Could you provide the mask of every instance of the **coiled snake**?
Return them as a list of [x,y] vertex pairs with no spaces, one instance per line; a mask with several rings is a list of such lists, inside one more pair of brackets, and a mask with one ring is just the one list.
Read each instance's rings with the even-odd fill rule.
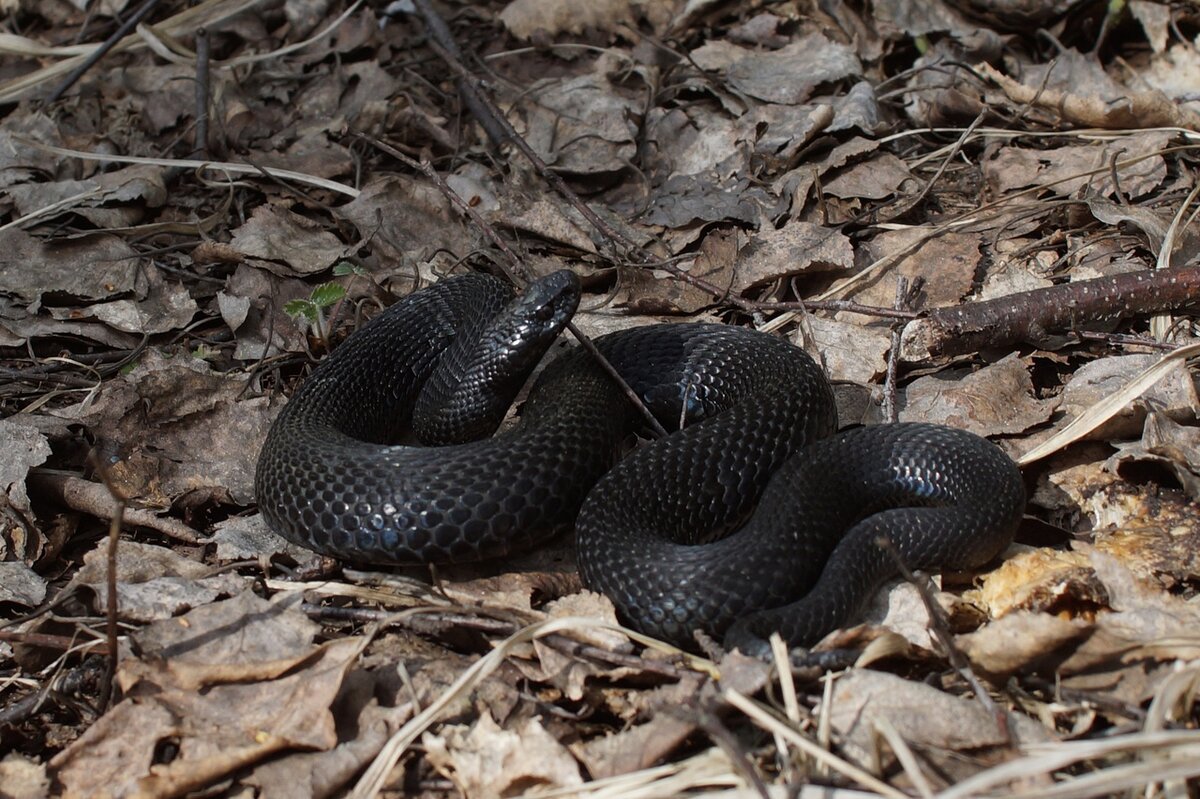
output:
[[[515,301],[503,281],[477,274],[448,278],[406,297],[355,332],[314,371],[275,420],[260,455],[255,482],[259,505],[270,526],[297,544],[340,558],[368,563],[449,562],[495,557],[528,546],[575,525],[579,567],[586,585],[610,596],[626,623],[655,636],[694,648],[696,629],[758,654],[773,629],[794,645],[808,644],[849,621],[881,583],[896,573],[895,557],[878,543],[885,536],[909,568],[974,568],[991,560],[1007,546],[1022,515],[1025,492],[1016,466],[994,444],[961,430],[925,424],[880,425],[837,433],[833,396],[822,371],[806,353],[773,336],[727,325],[663,324],[626,330],[596,339],[596,344],[660,421],[684,429],[637,449],[617,464],[618,453],[641,419],[613,380],[581,349],[557,358],[538,377],[516,426],[489,439],[509,402],[579,302],[579,280],[565,270],[541,279]],[[393,444],[411,427],[429,447]]]

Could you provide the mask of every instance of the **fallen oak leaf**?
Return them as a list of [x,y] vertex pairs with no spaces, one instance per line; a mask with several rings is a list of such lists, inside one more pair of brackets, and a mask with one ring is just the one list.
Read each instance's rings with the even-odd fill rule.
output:
[[976,71],[995,82],[1013,102],[1037,107],[1060,115],[1065,121],[1084,127],[1111,129],[1137,129],[1155,127],[1181,127],[1193,130],[1200,129],[1200,115],[1186,109],[1157,90],[1131,92],[1122,98],[1123,102],[1106,102],[1097,97],[1080,96],[1056,89],[1025,85],[1001,73],[986,62],[975,66]]

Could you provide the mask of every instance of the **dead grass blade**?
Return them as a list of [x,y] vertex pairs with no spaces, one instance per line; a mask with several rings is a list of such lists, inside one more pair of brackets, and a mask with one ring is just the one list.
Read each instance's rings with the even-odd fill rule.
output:
[[[48,145],[23,137],[13,136],[23,144],[66,157],[113,163],[141,164],[157,166],[221,171],[239,175],[264,176],[281,181],[289,181],[335,192],[354,199],[360,195],[360,191],[344,184],[300,172],[241,163],[187,159],[154,158],[93,153]],[[56,208],[69,200],[91,195],[85,193],[56,204]]]
[[[184,10],[154,26],[170,36],[177,37],[189,33],[202,26],[211,26],[261,4],[264,0],[206,0],[200,4]],[[77,54],[58,62],[0,84],[0,102],[12,103],[23,99],[35,89],[56,81],[83,63],[101,43],[80,46]],[[138,35],[130,34],[112,48],[113,53],[143,49],[146,45]],[[20,42],[12,42],[6,39],[2,42],[11,46],[29,46]],[[70,48],[55,48],[60,55]]]
[[746,715],[753,722],[766,731],[785,739],[807,756],[850,779],[890,799],[908,799],[906,794],[886,784],[865,771],[822,748],[796,730],[775,717],[772,713],[760,705],[734,689],[728,689],[722,692],[723,698]]
[[1023,455],[1018,461],[1018,466],[1025,466],[1049,455],[1078,440],[1114,416],[1185,360],[1200,354],[1200,342],[1176,349],[1166,354],[1119,390],[1090,407],[1066,425],[1053,436]]
[[[638,639],[662,646],[666,645],[621,627],[589,617],[568,616],[546,620],[523,628],[498,644],[493,650],[473,664],[437,699],[394,734],[364,773],[349,795],[349,799],[372,799],[381,793],[388,778],[404,753],[413,742],[434,723],[445,709],[464,694],[474,689],[480,682],[497,669],[517,646],[547,635],[586,628],[614,630]],[[715,671],[715,664],[695,657],[693,662],[708,663]]]

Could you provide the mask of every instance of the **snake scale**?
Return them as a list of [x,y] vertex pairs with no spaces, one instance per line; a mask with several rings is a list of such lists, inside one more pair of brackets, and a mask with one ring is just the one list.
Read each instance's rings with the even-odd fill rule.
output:
[[[1011,542],[1025,505],[1022,479],[1011,459],[987,440],[954,428],[918,423],[887,424],[838,432],[833,393],[820,368],[805,352],[774,336],[723,324],[657,324],[598,337],[595,344],[659,420],[676,431],[617,459],[642,418],[595,359],[579,347],[553,360],[536,379],[516,425],[491,437],[516,393],[577,306],[581,290],[574,274],[563,270],[541,279],[516,299],[502,280],[478,274],[450,277],[411,294],[357,330],[318,366],[274,421],[257,462],[256,489],[260,508],[271,527],[293,542],[338,558],[367,563],[439,563],[495,558],[575,527],[579,568],[586,585],[611,597],[624,621],[649,634],[694,649],[696,630],[723,639],[726,645],[762,655],[767,634],[777,629],[791,645],[806,645],[852,620],[879,585],[897,573],[896,553],[910,569],[981,567]],[[412,429],[423,445],[395,444]],[[895,555],[879,544],[881,536],[891,541]]]

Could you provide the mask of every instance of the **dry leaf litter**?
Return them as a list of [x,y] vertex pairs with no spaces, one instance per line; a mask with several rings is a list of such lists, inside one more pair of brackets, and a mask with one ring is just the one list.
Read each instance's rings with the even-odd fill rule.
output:
[[[1082,2],[551,0],[371,4],[346,0],[10,1],[0,35],[0,684],[0,797],[185,796],[666,796],[1183,797],[1200,795],[1200,426],[1197,409],[1200,98],[1200,9],[1194,3]],[[920,418],[988,435],[1022,464],[1032,500],[1018,541],[990,572],[900,583],[880,594],[865,624],[832,636],[801,661],[687,656],[623,631],[605,598],[580,591],[568,542],[479,569],[369,571],[323,560],[273,537],[253,509],[254,460],[272,418],[320,356],[384,305],[441,275],[469,270],[546,272],[568,267],[588,289],[578,324],[589,335],[664,319],[720,321],[768,329],[815,354],[836,384],[843,423]]]

